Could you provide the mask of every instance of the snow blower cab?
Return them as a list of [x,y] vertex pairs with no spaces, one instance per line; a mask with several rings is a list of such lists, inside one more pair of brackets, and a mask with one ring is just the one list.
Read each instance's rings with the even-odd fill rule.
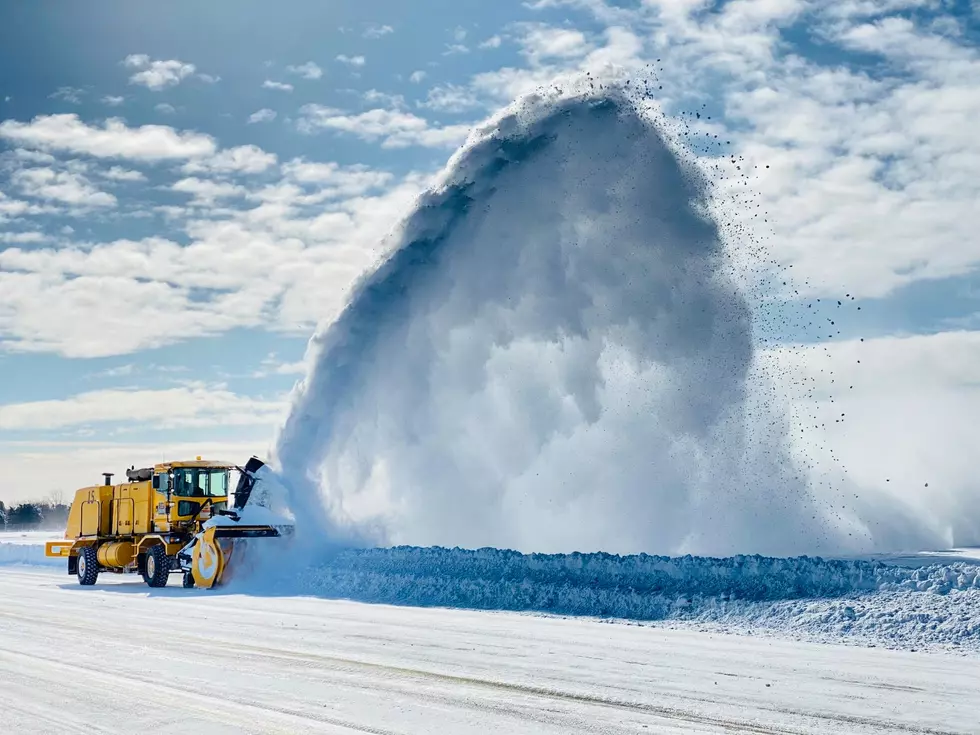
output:
[[[46,543],[46,556],[67,558],[68,573],[77,575],[80,585],[93,585],[100,572],[139,573],[150,587],[165,587],[171,573],[182,573],[184,586],[212,587],[228,579],[245,555],[246,540],[275,538],[291,533],[291,522],[265,509],[247,507],[265,463],[253,456],[244,468],[228,463],[198,459],[158,464],[153,467],[127,470],[127,483],[112,485],[110,472],[104,475],[104,484],[78,490],[71,506],[64,540]],[[236,474],[237,480],[234,492],[230,489]]]

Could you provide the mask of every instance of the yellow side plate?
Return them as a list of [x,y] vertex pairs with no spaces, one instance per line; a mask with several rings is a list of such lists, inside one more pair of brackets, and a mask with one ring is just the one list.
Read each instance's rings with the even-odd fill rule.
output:
[[75,542],[71,540],[58,540],[56,541],[48,541],[45,545],[45,557],[68,557]]

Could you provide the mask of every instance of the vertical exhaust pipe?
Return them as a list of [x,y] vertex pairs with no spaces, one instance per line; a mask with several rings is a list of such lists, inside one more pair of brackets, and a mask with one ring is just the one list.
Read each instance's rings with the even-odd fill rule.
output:
[[114,473],[103,473],[104,479],[104,486],[111,486],[111,478],[113,477]]

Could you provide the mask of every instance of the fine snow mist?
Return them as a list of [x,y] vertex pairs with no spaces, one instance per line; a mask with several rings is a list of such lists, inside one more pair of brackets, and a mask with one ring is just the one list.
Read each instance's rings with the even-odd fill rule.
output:
[[300,527],[329,539],[378,543],[478,547],[487,545],[539,552],[586,551],[724,554],[739,552],[788,553],[839,550],[846,545],[786,453],[785,427],[754,385],[750,311],[706,207],[706,183],[673,153],[655,124],[619,92],[525,97],[475,132],[403,223],[389,259],[357,287],[344,313],[311,341],[313,367],[298,391],[275,450]]

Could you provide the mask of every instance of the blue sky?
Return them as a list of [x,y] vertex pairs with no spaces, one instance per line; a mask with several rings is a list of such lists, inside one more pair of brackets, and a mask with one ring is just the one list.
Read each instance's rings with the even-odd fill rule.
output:
[[[419,3],[215,2],[60,4],[6,3],[0,13],[0,478],[0,499],[14,500],[72,489],[107,471],[171,456],[207,453],[237,460],[266,450],[302,367],[307,338],[318,321],[337,314],[354,279],[384,255],[384,236],[473,125],[524,92],[570,73],[659,70],[662,107],[672,114],[703,108],[714,130],[751,164],[773,166],[751,183],[772,219],[763,235],[790,280],[775,304],[764,308],[782,342],[823,340],[830,335],[793,326],[812,300],[855,296],[830,345],[845,377],[854,344],[889,368],[890,380],[869,382],[860,399],[875,407],[929,385],[960,411],[941,425],[964,428],[976,403],[973,374],[980,293],[976,203],[980,146],[969,131],[980,113],[977,4],[915,0],[821,3],[798,0],[539,0],[521,3],[431,0]],[[921,435],[906,430],[865,463],[870,478],[896,453],[925,464]],[[841,440],[857,466],[866,453],[856,435]],[[804,373],[821,370],[796,354],[788,361]],[[870,420],[863,433],[885,430]]]

